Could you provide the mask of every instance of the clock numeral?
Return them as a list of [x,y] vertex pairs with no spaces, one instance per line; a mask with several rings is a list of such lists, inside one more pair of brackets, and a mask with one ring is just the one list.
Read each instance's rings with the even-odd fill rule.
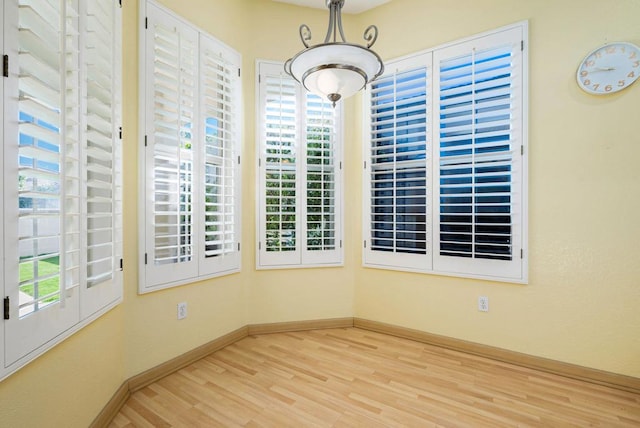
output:
[[583,83],[585,86],[589,86],[591,83],[592,82],[588,79],[585,79],[583,82]]
[[586,77],[588,74],[589,73],[585,70],[583,70],[582,72],[581,70],[580,76],[582,77]]
[[637,57],[637,53],[638,52],[634,51],[630,54],[629,59],[633,59]]
[[584,64],[588,67],[592,67],[595,66],[595,60],[589,60]]
[[616,48],[614,47],[610,47],[606,48],[606,54],[611,54],[616,52]]
[[635,61],[633,64],[633,66],[634,68],[640,66],[640,61]]
[[612,85],[606,85],[605,87],[605,91],[608,92],[609,92],[613,89]]
[[627,77],[632,78],[636,77],[635,76],[635,73],[636,72],[632,71],[627,75]]
[[597,58],[601,58],[602,54],[602,52],[600,51],[597,52],[593,55]]
[[619,80],[618,83],[618,87],[624,87],[625,85],[625,81],[623,80]]
[[597,84],[597,83],[593,85],[593,89],[596,91],[597,91],[600,85],[601,84]]

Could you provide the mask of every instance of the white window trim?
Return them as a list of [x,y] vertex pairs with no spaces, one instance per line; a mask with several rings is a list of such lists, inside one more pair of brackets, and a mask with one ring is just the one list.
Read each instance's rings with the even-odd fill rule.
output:
[[[397,64],[409,63],[422,55],[428,55],[431,59],[435,52],[486,37],[516,29],[521,30],[522,44],[522,92],[521,119],[522,131],[521,135],[522,157],[521,166],[522,174],[521,190],[522,194],[521,207],[520,249],[514,248],[514,258],[520,257],[521,267],[519,276],[509,277],[492,273],[490,269],[480,273],[468,273],[434,268],[435,236],[439,233],[435,228],[434,217],[439,206],[436,186],[428,184],[427,229],[430,236],[427,255],[412,261],[413,255],[399,255],[407,258],[405,265],[391,263],[379,255],[373,255],[369,248],[370,234],[370,211],[371,171],[368,165],[370,153],[370,102],[371,98],[370,87],[367,88],[363,97],[363,158],[366,164],[363,174],[363,221],[362,230],[364,242],[362,262],[363,267],[409,272],[422,273],[521,284],[528,284],[528,66],[528,21],[523,21],[475,35],[387,61],[385,65],[388,72]],[[427,140],[431,143],[427,150],[427,158],[434,159],[435,146],[434,113],[436,109],[435,101],[428,102],[428,135]],[[428,67],[429,98],[434,91],[433,68],[432,60],[425,63]],[[437,166],[434,162],[428,164],[427,178],[431,184],[437,175],[433,172]]]
[[[262,178],[265,165],[263,159],[264,151],[262,130],[264,125],[263,113],[265,108],[261,94],[261,68],[282,70],[281,75],[285,77],[284,64],[280,62],[257,59],[256,64],[256,140],[258,148],[255,167],[257,196],[256,209],[256,249],[256,270],[292,269],[307,268],[340,267],[344,265],[344,114],[341,103],[337,104],[335,108],[339,109],[336,136],[337,141],[335,156],[336,166],[335,195],[336,211],[336,249],[331,251],[332,256],[328,257],[321,251],[303,251],[300,247],[295,251],[296,255],[289,257],[285,254],[278,254],[283,257],[265,258],[263,248],[263,228],[262,219],[265,214],[265,196],[262,185]],[[306,212],[299,211],[297,215],[298,231],[300,235],[300,246],[303,242],[302,237],[306,236]],[[302,183],[299,179],[296,184],[296,194],[302,199],[307,190],[302,187]],[[305,155],[303,160],[297,163],[299,166],[298,173],[304,175],[307,159]],[[304,129],[303,117],[299,116],[297,122],[299,129]],[[306,90],[299,84],[300,98],[305,94]],[[302,203],[302,209],[306,205]]]
[[[200,201],[194,199],[193,224],[197,225],[192,235],[195,251],[189,263],[193,265],[182,275],[175,275],[166,282],[149,283],[146,266],[146,262],[151,263],[151,255],[147,245],[149,238],[147,234],[148,220],[146,211],[147,193],[153,191],[149,187],[147,158],[148,154],[144,147],[147,138],[146,117],[154,113],[146,108],[147,100],[146,89],[142,82],[146,82],[149,78],[146,68],[146,44],[147,5],[153,6],[166,14],[189,30],[196,33],[197,45],[197,61],[200,62],[204,45],[215,45],[222,57],[237,65],[239,74],[242,61],[240,53],[154,0],[141,0],[139,7],[139,52],[140,57],[139,78],[140,83],[139,102],[139,115],[141,124],[139,130],[140,153],[139,158],[139,251],[138,255],[139,277],[138,293],[142,294],[236,273],[241,271],[241,253],[240,244],[242,237],[241,217],[242,193],[240,155],[243,132],[243,121],[242,84],[239,78],[237,88],[237,101],[235,105],[236,129],[236,137],[233,146],[235,164],[234,171],[234,216],[236,249],[231,257],[235,260],[212,268],[208,260],[204,260],[202,247],[204,239],[204,224],[204,210]],[[199,143],[194,152],[194,198],[204,192],[204,183],[199,182],[204,179],[204,168],[200,166],[205,145]],[[203,102],[201,69],[198,63],[196,76],[198,80],[195,113],[196,121],[200,121]],[[200,130],[194,127],[195,141]],[[172,266],[177,269],[182,266]]]

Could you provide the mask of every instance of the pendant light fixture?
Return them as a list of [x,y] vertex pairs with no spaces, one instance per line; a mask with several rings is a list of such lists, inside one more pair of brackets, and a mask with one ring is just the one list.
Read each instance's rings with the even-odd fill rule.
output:
[[307,42],[311,40],[311,31],[306,24],[301,25],[299,29],[300,37],[305,48],[286,62],[284,66],[286,72],[299,82],[309,91],[332,102],[334,106],[341,99],[346,98],[356,93],[383,73],[384,67],[382,60],[370,47],[375,43],[378,35],[378,28],[374,25],[369,26],[364,33],[364,39],[367,43],[366,47],[361,45],[346,42],[341,21],[341,12],[345,0],[325,0],[330,12],[328,28],[324,42],[311,47]]

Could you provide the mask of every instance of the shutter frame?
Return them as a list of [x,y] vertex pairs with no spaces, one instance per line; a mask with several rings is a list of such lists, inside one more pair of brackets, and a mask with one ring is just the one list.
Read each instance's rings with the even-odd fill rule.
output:
[[[382,91],[374,86],[391,73],[400,71],[413,62],[415,68],[422,64],[430,68],[433,56],[433,94],[426,120],[433,125],[427,131],[428,135],[433,135],[433,148],[427,153],[430,182],[429,186],[428,227],[433,237],[433,249],[428,257],[406,254],[397,258],[396,254],[381,252],[376,254],[370,215],[372,206],[371,197],[373,191],[371,177],[376,158],[371,158],[370,145],[377,142],[370,137],[363,148],[364,165],[363,174],[363,234],[364,238],[363,264],[368,267],[460,277],[467,277],[514,283],[527,283],[528,262],[526,249],[528,244],[527,209],[528,171],[526,153],[528,124],[526,102],[528,95],[528,50],[524,48],[528,35],[528,23],[525,21],[449,43],[445,45],[386,62],[387,73],[366,90],[363,106],[365,134],[371,131],[371,122],[389,125],[392,121],[385,121],[384,115],[370,110],[372,100]],[[512,101],[517,112],[516,141],[511,142],[510,157],[506,158],[496,137],[500,135],[498,127],[486,129],[484,142],[475,146],[479,154],[490,167],[480,166],[475,176],[485,198],[477,209],[489,212],[491,222],[486,225],[490,231],[497,214],[490,214],[491,209],[498,213],[509,204],[491,201],[491,189],[497,189],[501,186],[499,168],[503,168],[513,158],[516,165],[513,173],[512,188],[518,195],[514,205],[512,226],[515,238],[511,242],[513,257],[512,261],[481,259],[471,262],[461,257],[441,256],[440,210],[446,209],[448,201],[444,198],[442,207],[440,201],[440,179],[444,180],[443,188],[455,189],[464,185],[463,181],[456,182],[440,171],[454,171],[458,167],[454,161],[440,167],[440,126],[460,126],[460,119],[453,115],[440,119],[438,106],[440,77],[437,63],[443,56],[456,57],[450,53],[470,45],[491,47],[507,37],[513,45],[512,53],[519,58],[514,74],[518,79],[514,90],[520,98]],[[478,115],[478,122],[483,126],[494,121],[501,102],[496,100],[488,100]],[[484,232],[488,245],[478,241],[477,246],[483,251],[492,251],[504,244],[491,244],[493,236]],[[449,143],[453,147],[461,137],[452,135]],[[456,107],[455,114],[464,113],[464,107]],[[504,122],[513,126],[512,119],[505,116]],[[457,154],[463,159],[464,151]]]
[[[242,112],[241,108],[242,90],[241,80],[235,74],[242,61],[239,53],[154,1],[140,1],[140,15],[149,27],[140,31],[141,54],[140,81],[148,84],[140,88],[140,115],[145,118],[145,126],[140,128],[140,139],[146,142],[140,149],[140,193],[145,196],[140,201],[140,240],[146,244],[140,248],[139,259],[140,274],[139,293],[146,293],[239,271],[241,262],[237,243],[241,238],[241,188],[240,165],[235,161],[240,155]],[[185,157],[183,176],[189,179],[189,183],[182,186],[186,198],[180,203],[188,208],[180,227],[187,232],[184,239],[190,246],[186,257],[176,263],[157,265],[153,224],[150,216],[145,214],[154,190],[154,183],[162,184],[163,176],[153,176],[154,152],[161,159],[164,155],[157,145],[168,141],[167,136],[172,132],[184,140],[180,153]],[[171,109],[179,103],[166,98],[177,94],[170,86],[176,80],[165,77],[164,72],[175,72],[180,61],[167,60],[166,53],[177,44],[171,42],[171,32],[160,37],[159,57],[160,67],[155,74],[162,85],[154,85],[147,75],[149,65],[154,57],[151,47],[159,20],[169,29],[180,32],[190,41],[193,55],[187,65],[194,65],[185,81],[191,104],[188,116],[172,113]],[[225,181],[225,198],[221,205],[212,204],[212,195],[206,196],[207,191],[212,191],[212,183],[222,177]],[[224,156],[207,155],[207,141],[223,141]],[[155,95],[159,107],[166,109],[164,116],[153,115],[159,110],[148,99]],[[218,126],[206,126],[206,117],[220,117]],[[154,135],[152,123],[157,116],[163,120]],[[224,238],[224,251],[220,252],[215,249],[220,237]],[[223,236],[213,230],[221,225],[224,229]],[[219,95],[223,94],[221,107],[216,107]],[[176,195],[179,184],[174,180]],[[161,164],[157,171],[164,173]],[[215,70],[225,69],[221,74]],[[157,89],[164,84],[166,89]],[[170,163],[171,155],[165,158]],[[175,125],[181,119],[181,126]]]
[[[285,74],[282,63],[258,61],[256,80],[258,91],[258,128],[256,137],[260,144],[260,155],[257,160],[258,175],[256,181],[260,197],[256,212],[256,222],[259,235],[256,247],[256,268],[261,269],[294,268],[333,266],[340,266],[343,262],[343,250],[339,244],[342,239],[342,168],[342,112],[340,104],[335,109],[315,96],[308,95],[299,84]],[[330,149],[308,146],[309,139],[313,139],[318,147],[318,141],[328,141]],[[318,186],[334,186],[333,190],[327,188],[318,193]],[[309,120],[310,116],[321,117],[313,121]],[[296,219],[291,218],[293,212]]]
[[[140,2],[146,6],[145,17],[149,26],[141,37],[144,48],[141,52],[145,59],[141,65],[141,82],[145,82],[143,102],[147,146],[143,165],[146,203],[141,207],[145,232],[144,247],[148,256],[148,263],[141,268],[140,292],[145,292],[174,283],[197,278],[198,264],[195,239],[197,234],[189,220],[193,221],[199,201],[193,197],[199,191],[194,176],[197,172],[193,157],[199,130],[193,126],[184,128],[181,124],[184,118],[191,117],[192,124],[198,115],[198,107],[195,94],[198,83],[195,79],[198,71],[198,35],[196,31],[153,2]],[[174,72],[175,76],[170,80],[166,74]],[[168,54],[174,55],[175,59],[169,59]],[[181,95],[188,96],[181,102]],[[183,116],[186,107],[188,116]]]
[[[430,197],[431,167],[428,161],[431,157],[431,143],[430,130],[432,121],[430,105],[432,80],[431,75],[431,56],[427,53],[419,53],[388,64],[385,73],[366,90],[364,99],[365,131],[369,137],[366,141],[363,154],[365,161],[363,184],[363,234],[365,241],[363,252],[364,266],[416,272],[426,272],[431,270],[431,229],[430,214],[432,210]],[[406,215],[417,210],[418,216]]]
[[[121,282],[115,280],[108,293],[96,293],[103,286],[87,287],[86,263],[87,231],[86,217],[87,185],[85,155],[90,152],[85,145],[86,132],[84,128],[90,119],[96,129],[107,130],[112,124],[86,115],[86,88],[95,83],[101,84],[100,97],[119,99],[120,61],[114,61],[113,74],[106,77],[87,74],[85,64],[88,58],[85,45],[100,38],[110,44],[114,54],[120,55],[121,45],[118,32],[109,28],[120,28],[120,13],[113,15],[113,26],[91,33],[86,28],[94,22],[95,16],[84,13],[88,4],[86,0],[47,2],[6,1],[0,14],[5,30],[3,37],[5,50],[11,58],[2,90],[3,139],[6,144],[0,157],[7,182],[17,182],[16,178],[23,176],[26,180],[55,180],[56,184],[11,189],[5,185],[0,204],[0,221],[4,224],[0,257],[11,318],[2,329],[0,351],[3,360],[0,379],[42,354],[119,303],[122,295]],[[23,262],[35,264],[49,260],[50,265],[54,264],[51,252],[36,244],[39,253],[20,260],[20,249],[27,252],[35,240],[43,243],[57,241],[58,267],[46,273],[44,265],[34,269],[31,277],[18,267]],[[59,277],[60,299],[52,302],[42,295],[53,293],[44,290],[47,282]],[[30,214],[20,213],[19,199],[34,201],[48,212],[37,209]],[[40,307],[23,298],[29,294],[29,282],[39,283],[41,294],[33,300],[39,300]],[[27,231],[21,222],[26,219],[33,222],[41,222],[37,228]],[[114,194],[101,196],[101,203],[112,201]],[[111,248],[103,255],[107,258],[117,251]],[[121,216],[114,221],[121,230]],[[98,0],[112,7],[111,0]]]
[[[461,276],[470,276],[512,282],[526,282],[525,262],[518,254],[526,239],[525,215],[524,210],[526,206],[524,161],[519,152],[525,138],[523,102],[525,81],[523,52],[520,48],[524,36],[522,26],[515,26],[470,40],[434,51],[434,79],[444,85],[448,78],[443,76],[440,66],[457,58],[464,60],[469,54],[476,57],[470,65],[477,96],[467,97],[465,102],[472,102],[473,110],[468,116],[474,122],[459,129],[448,127],[450,122],[440,106],[436,112],[434,126],[440,130],[434,137],[434,175],[434,204],[440,204],[439,215],[434,215],[434,235],[439,237],[434,246],[434,271]],[[454,133],[464,133],[472,138],[468,144],[454,146],[456,151],[468,153],[449,158],[448,140],[442,138],[444,131]],[[512,76],[501,80],[486,80],[483,75],[498,76],[501,65]],[[435,102],[442,96],[452,99],[441,87],[434,87]],[[469,224],[469,235],[446,232],[459,229]],[[474,198],[471,202],[460,205],[455,198]],[[508,217],[509,221],[502,226],[494,221]],[[453,201],[454,205],[442,205],[441,198]],[[459,82],[472,84],[470,78],[458,78]],[[506,83],[511,87],[497,90],[492,89]],[[498,96],[502,96],[502,101],[484,101]],[[498,132],[486,132],[490,123]],[[457,218],[463,219],[462,223],[446,223]],[[466,214],[454,214],[465,206]],[[508,59],[500,58],[499,52],[508,55]],[[502,254],[502,248],[508,249],[510,255]],[[462,193],[464,186],[473,193]],[[497,67],[486,67],[492,61]],[[467,168],[461,165],[471,161]],[[471,126],[478,127],[476,132]]]

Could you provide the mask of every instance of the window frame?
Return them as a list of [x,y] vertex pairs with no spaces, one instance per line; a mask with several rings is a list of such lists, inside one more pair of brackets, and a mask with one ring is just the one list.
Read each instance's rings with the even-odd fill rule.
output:
[[[344,147],[344,114],[341,103],[336,104],[332,123],[335,128],[332,143],[334,150],[332,151],[334,183],[334,209],[335,233],[333,237],[335,244],[332,250],[307,250],[308,215],[309,216],[307,191],[308,187],[307,175],[309,171],[309,158],[304,142],[307,138],[307,129],[312,124],[308,119],[307,112],[310,94],[297,82],[285,73],[283,63],[265,60],[256,60],[256,139],[258,146],[258,154],[256,158],[256,187],[258,194],[256,206],[256,270],[273,269],[338,267],[344,265],[344,199],[344,170],[343,165]],[[296,137],[294,146],[297,155],[296,174],[303,179],[296,179],[296,229],[298,245],[294,251],[283,251],[271,253],[266,250],[266,187],[266,161],[267,145],[265,133],[266,126],[264,114],[266,107],[264,94],[267,90],[267,78],[278,78],[288,82],[290,87],[294,88],[296,101],[295,122]],[[321,101],[323,109],[332,104],[319,99],[311,99],[316,103]]]
[[[426,152],[427,176],[427,205],[426,209],[428,239],[426,255],[419,255],[372,251],[371,246],[372,231],[371,218],[371,195],[373,191],[371,179],[372,121],[371,115],[372,86],[367,88],[363,97],[363,157],[365,164],[363,171],[363,267],[385,269],[524,284],[528,283],[528,228],[527,224],[528,190],[528,169],[527,165],[528,141],[528,21],[522,21],[513,24],[468,37],[386,62],[386,73],[379,80],[404,70],[409,70],[420,65],[427,66],[427,147]],[[452,56],[451,52],[479,43],[486,45],[487,41],[510,37],[516,32],[520,46],[517,70],[517,84],[521,99],[517,101],[520,116],[517,129],[510,132],[517,135],[518,143],[513,145],[514,157],[521,156],[515,162],[521,169],[513,173],[511,182],[518,190],[511,190],[510,196],[520,191],[519,205],[510,212],[518,229],[513,233],[518,235],[512,249],[511,266],[498,260],[465,259],[461,257],[447,257],[437,254],[441,238],[437,228],[440,218],[439,188],[440,184],[439,159],[440,126],[439,109],[439,81],[433,80],[439,76],[439,65],[435,62],[443,55]],[[516,52],[515,46],[511,52]]]
[[[240,53],[154,0],[142,0],[140,4],[140,57],[139,80],[148,84],[140,84],[139,103],[141,123],[139,130],[139,190],[139,281],[138,292],[142,294],[236,273],[241,270],[241,260],[240,243],[242,238],[241,217],[241,146],[243,133],[242,124],[242,82],[240,76],[242,58]],[[153,264],[154,252],[153,208],[154,186],[153,176],[155,139],[153,134],[154,112],[154,75],[152,71],[154,46],[151,34],[152,26],[156,20],[169,23],[182,32],[189,34],[195,46],[194,51],[195,65],[194,70],[193,121],[195,125],[190,127],[191,133],[189,151],[191,158],[190,200],[185,203],[191,206],[190,214],[191,220],[185,224],[189,230],[188,239],[192,248],[188,261],[157,266]],[[234,92],[233,101],[227,104],[234,120],[231,126],[234,138],[224,142],[231,148],[224,159],[232,161],[232,201],[229,205],[232,210],[234,243],[231,250],[224,252],[221,257],[205,258],[206,203],[198,198],[205,195],[206,187],[205,179],[206,171],[205,141],[206,135],[206,72],[203,58],[207,52],[213,50],[229,68],[224,71],[233,70],[233,81],[224,87],[223,94],[230,86]]]

